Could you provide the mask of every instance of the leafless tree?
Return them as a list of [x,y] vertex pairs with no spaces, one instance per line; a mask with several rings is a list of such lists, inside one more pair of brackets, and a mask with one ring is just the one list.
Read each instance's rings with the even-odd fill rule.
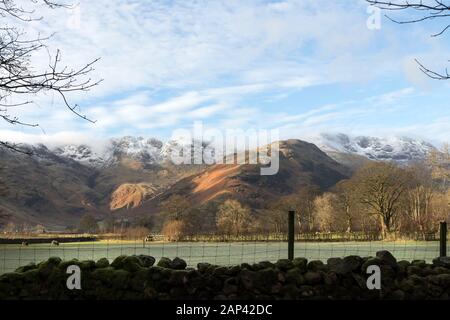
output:
[[333,187],[333,191],[336,196],[335,199],[334,205],[338,212],[340,212],[344,221],[345,219],[346,228],[346,232],[350,233],[355,219],[354,209],[355,205],[355,184],[348,180],[342,180]]
[[359,170],[352,179],[354,180],[357,186],[357,196],[360,202],[370,209],[370,213],[379,217],[383,236],[385,237],[394,231],[395,225],[402,201],[402,197],[408,189],[410,180],[410,174],[405,170],[391,163],[376,162],[367,165]]
[[[366,0],[369,4],[377,7],[383,10],[392,12],[401,11],[407,11],[412,13],[414,17],[402,20],[394,18],[390,15],[386,14],[386,17],[390,20],[398,24],[408,24],[421,23],[433,20],[444,20],[445,22],[444,26],[437,32],[431,35],[432,37],[436,37],[440,36],[450,29],[450,3],[445,0],[431,0],[427,1],[419,0],[406,0],[390,1]],[[440,80],[446,80],[450,79],[450,75],[447,69],[443,72],[436,72],[426,67],[416,59],[419,68],[424,74],[433,79]]]
[[[74,69],[67,66],[61,65],[61,54],[58,49],[53,56],[45,42],[52,36],[30,38],[20,27],[7,25],[10,23],[24,23],[42,19],[42,17],[36,17],[35,11],[25,9],[14,0],[0,0],[0,17],[3,21],[0,31],[0,118],[11,125],[38,126],[38,124],[28,122],[17,117],[11,116],[11,109],[33,104],[32,98],[40,93],[51,92],[60,96],[63,105],[71,112],[85,120],[94,122],[85,115],[80,112],[78,105],[69,103],[67,93],[78,91],[88,91],[101,81],[93,81],[89,76],[98,58],[80,68]],[[47,50],[49,57],[48,67],[42,68],[31,64],[31,58],[41,50]],[[57,2],[46,0],[29,0],[31,6],[44,5],[53,9],[69,6]],[[0,146],[18,151],[24,151],[15,144],[0,140]]]
[[251,212],[249,208],[244,206],[239,202],[235,200],[226,200],[220,207],[219,205],[217,220],[217,228],[224,234],[238,236],[247,233],[252,223],[252,219]]
[[445,144],[439,149],[435,149],[430,152],[427,159],[427,162],[431,168],[432,172],[432,177],[436,180],[441,182],[441,191],[445,192],[448,188],[448,184],[450,180],[450,144]]

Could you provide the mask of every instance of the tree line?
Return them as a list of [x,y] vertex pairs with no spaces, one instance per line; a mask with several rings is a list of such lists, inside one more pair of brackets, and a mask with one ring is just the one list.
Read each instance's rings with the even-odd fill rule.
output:
[[383,238],[420,234],[424,235],[436,232],[440,221],[449,219],[450,210],[450,150],[447,145],[440,150],[431,151],[426,161],[400,165],[390,162],[370,162],[360,168],[348,179],[341,181],[329,190],[322,192],[318,186],[306,186],[294,194],[283,197],[261,209],[253,210],[244,203],[231,199],[226,200],[214,208],[194,208],[186,198],[180,195],[173,195],[161,205],[165,218],[161,231],[174,241],[186,235],[207,232],[236,236],[250,234],[273,233],[285,233],[287,229],[287,212],[293,209],[296,213],[296,231],[303,233],[326,233],[335,232],[350,233],[355,232],[378,233]]

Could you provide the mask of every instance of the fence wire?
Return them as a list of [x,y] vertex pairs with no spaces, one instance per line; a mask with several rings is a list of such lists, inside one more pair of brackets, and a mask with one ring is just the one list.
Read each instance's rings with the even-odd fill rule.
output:
[[[265,238],[272,240],[262,241],[261,237],[253,238],[249,237],[240,241],[222,241],[211,239],[207,241],[182,241],[178,242],[156,241],[146,242],[142,239],[130,240],[104,240],[87,242],[61,243],[57,246],[49,243],[31,243],[26,246],[19,244],[0,244],[0,274],[13,271],[19,267],[31,263],[38,263],[52,257],[59,257],[64,260],[76,259],[80,260],[97,260],[101,258],[106,258],[110,261],[121,255],[149,255],[154,257],[157,261],[162,257],[174,258],[179,257],[185,260],[189,267],[195,267],[198,263],[203,262],[226,266],[264,261],[275,262],[288,256],[288,245],[284,238]],[[325,262],[332,257],[344,257],[349,255],[374,256],[379,250],[388,250],[399,260],[423,260],[430,262],[439,255],[439,241],[415,241],[411,240],[381,241],[312,241],[297,238],[294,251],[294,257],[304,257],[310,260],[321,260]]]

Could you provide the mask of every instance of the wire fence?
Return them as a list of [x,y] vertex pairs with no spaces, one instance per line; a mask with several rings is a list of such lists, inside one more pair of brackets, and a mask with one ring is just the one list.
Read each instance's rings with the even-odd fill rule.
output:
[[[203,262],[226,266],[244,263],[254,263],[262,261],[270,261],[274,262],[288,257],[287,235],[279,234],[259,235],[235,237],[213,235],[201,235],[186,237],[175,242],[166,241],[156,236],[149,242],[141,238],[132,240],[116,239],[100,239],[90,238],[89,241],[75,242],[70,238],[57,244],[51,244],[48,239],[46,243],[35,243],[31,241],[25,245],[20,242],[12,244],[0,244],[0,274],[13,271],[19,267],[31,263],[38,263],[52,257],[59,257],[64,260],[76,259],[81,260],[97,260],[101,258],[106,258],[111,261],[121,255],[149,255],[158,260],[162,257],[174,258],[179,257],[185,260],[189,267],[195,267],[198,263]],[[373,256],[380,250],[388,250],[399,260],[424,260],[428,262],[439,256],[440,244],[438,240],[439,236],[410,240],[381,241],[379,236],[356,234],[341,236],[337,234],[297,234],[294,249],[294,257],[304,257],[310,260],[320,260],[324,262],[331,257],[342,257],[350,255]]]

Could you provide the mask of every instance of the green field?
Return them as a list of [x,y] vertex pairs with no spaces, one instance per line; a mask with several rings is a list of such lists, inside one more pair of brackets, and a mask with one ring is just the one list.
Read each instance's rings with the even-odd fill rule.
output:
[[[287,242],[232,242],[228,243],[220,242],[215,243],[207,242],[150,243],[144,245],[142,241],[130,241],[126,242],[114,241],[108,242],[67,243],[63,243],[58,246],[53,246],[49,244],[32,244],[28,246],[14,245],[0,245],[0,273],[10,272],[23,265],[33,262],[39,262],[56,255],[64,260],[75,258],[81,260],[96,260],[105,257],[111,261],[116,257],[123,254],[129,255],[144,254],[153,256],[157,259],[164,257],[173,258],[177,256],[186,260],[189,266],[194,266],[201,261],[221,265],[231,265],[245,262],[250,263],[267,260],[272,261],[287,257]],[[296,242],[295,247],[295,257],[307,257],[310,260],[326,260],[331,257],[341,257],[349,255],[372,256],[379,250],[390,250],[398,260],[408,260],[421,259],[429,262],[439,254],[439,242],[433,242],[397,241],[393,242],[378,241],[376,242]]]

